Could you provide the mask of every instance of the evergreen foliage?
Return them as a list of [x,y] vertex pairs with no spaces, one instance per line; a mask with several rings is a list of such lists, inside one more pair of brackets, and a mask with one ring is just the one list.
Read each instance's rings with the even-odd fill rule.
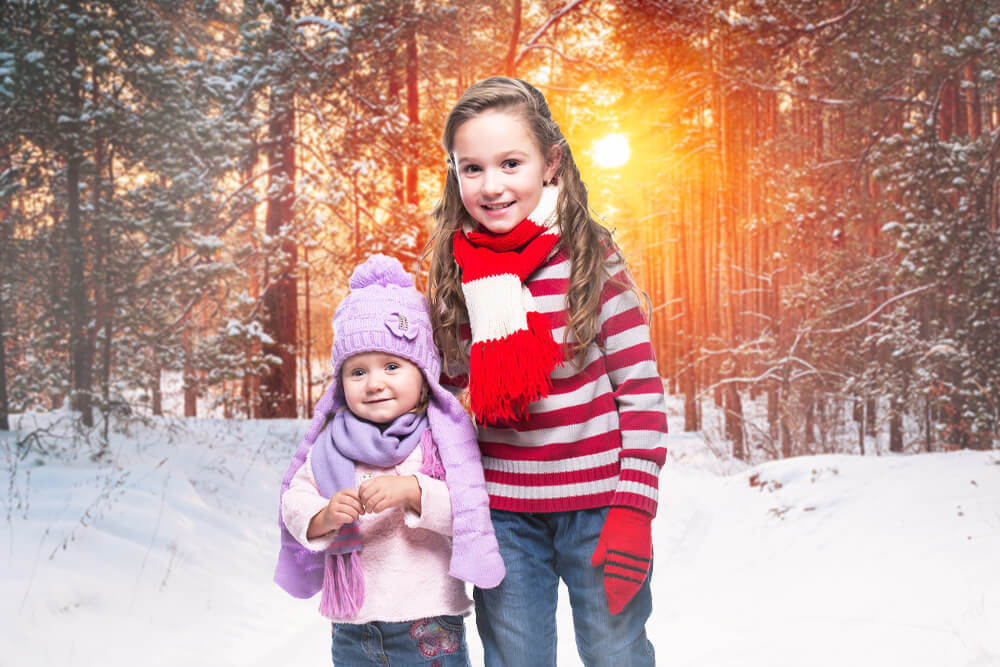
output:
[[[411,0],[329,3],[312,0],[244,0],[235,3],[84,0],[11,0],[0,5],[0,426],[8,411],[51,408],[70,401],[87,425],[96,413],[159,414],[167,385],[182,382],[185,415],[205,408],[249,416],[306,414],[324,383],[330,317],[353,267],[372,252],[387,252],[415,271],[427,239],[427,213],[439,193],[444,161],[438,141],[445,114],[463,89],[478,78],[511,70],[543,89],[587,177],[600,216],[605,213],[653,306],[651,318],[662,374],[686,400],[685,428],[702,428],[697,398],[710,396],[726,409],[725,432],[737,457],[779,456],[822,451],[863,451],[873,432],[887,430],[893,451],[996,446],[1000,438],[1000,5],[974,1],[636,0],[428,3]],[[617,174],[603,173],[587,153],[589,139],[623,130],[631,137],[633,160]],[[744,416],[746,398],[767,398],[767,432],[752,430]]]

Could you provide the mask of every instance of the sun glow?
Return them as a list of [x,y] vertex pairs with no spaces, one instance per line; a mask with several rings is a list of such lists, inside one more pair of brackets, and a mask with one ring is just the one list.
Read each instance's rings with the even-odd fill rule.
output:
[[622,134],[611,134],[596,141],[593,146],[592,152],[595,163],[602,168],[617,168],[623,166],[628,160],[630,156],[630,149],[627,137]]

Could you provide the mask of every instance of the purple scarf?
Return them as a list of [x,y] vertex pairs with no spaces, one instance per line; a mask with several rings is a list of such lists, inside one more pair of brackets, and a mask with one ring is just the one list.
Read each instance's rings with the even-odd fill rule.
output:
[[[431,393],[427,414],[430,432],[437,445],[437,468],[443,467],[452,503],[453,527],[452,553],[449,574],[482,588],[494,588],[504,577],[505,569],[491,524],[483,470],[474,426],[458,399],[440,385],[435,377],[429,381]],[[275,581],[288,593],[299,598],[308,598],[322,590],[325,576],[325,553],[311,552],[293,538],[282,521],[279,500],[278,521],[280,532],[280,548],[275,569]],[[328,425],[327,417],[344,408],[342,398],[337,397],[338,384],[330,385],[316,405],[313,419],[297,449],[282,480],[280,494],[284,494],[297,470],[305,461],[310,449],[322,442],[321,433]]]
[[[316,442],[312,450],[312,468],[320,493],[325,497],[331,497],[341,490],[356,487],[355,462],[385,468],[396,466],[408,457],[420,442],[428,423],[426,414],[404,413],[383,429],[373,423],[360,419],[345,409],[336,413]],[[358,552],[363,548],[358,522],[354,522],[340,527],[333,542],[327,550],[320,611],[328,617],[349,618],[356,615],[364,600],[364,580],[360,565]]]

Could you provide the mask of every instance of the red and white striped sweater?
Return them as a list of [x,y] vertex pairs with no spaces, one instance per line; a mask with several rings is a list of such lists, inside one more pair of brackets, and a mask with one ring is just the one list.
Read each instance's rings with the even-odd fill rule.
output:
[[[602,287],[598,342],[590,347],[580,370],[569,359],[553,370],[551,394],[530,404],[526,419],[479,426],[479,438],[491,508],[521,512],[553,512],[618,505],[632,507],[656,515],[659,475],[666,456],[665,439],[667,428],[664,396],[650,339],[649,328],[635,293],[608,282]],[[561,344],[566,339],[568,316],[565,300],[570,274],[570,260],[562,247],[525,281],[539,311],[549,319],[555,340]],[[616,279],[631,285],[629,273],[620,265],[611,271]],[[464,378],[444,378],[454,386],[465,385]],[[466,326],[462,332],[468,344],[469,330]]]

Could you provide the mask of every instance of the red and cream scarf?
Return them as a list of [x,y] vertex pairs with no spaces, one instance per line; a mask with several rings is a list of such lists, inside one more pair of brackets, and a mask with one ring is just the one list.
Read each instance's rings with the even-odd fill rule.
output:
[[523,282],[552,255],[560,238],[557,220],[558,186],[545,186],[536,209],[511,231],[501,235],[476,230],[468,225],[455,233],[453,243],[454,256],[462,272],[462,287],[470,320],[472,343],[470,351],[469,388],[472,410],[481,423],[495,423],[501,420],[516,420],[528,413],[528,403],[548,395],[551,388],[550,372],[562,361],[562,349],[555,341],[547,318],[536,310],[533,297]]

